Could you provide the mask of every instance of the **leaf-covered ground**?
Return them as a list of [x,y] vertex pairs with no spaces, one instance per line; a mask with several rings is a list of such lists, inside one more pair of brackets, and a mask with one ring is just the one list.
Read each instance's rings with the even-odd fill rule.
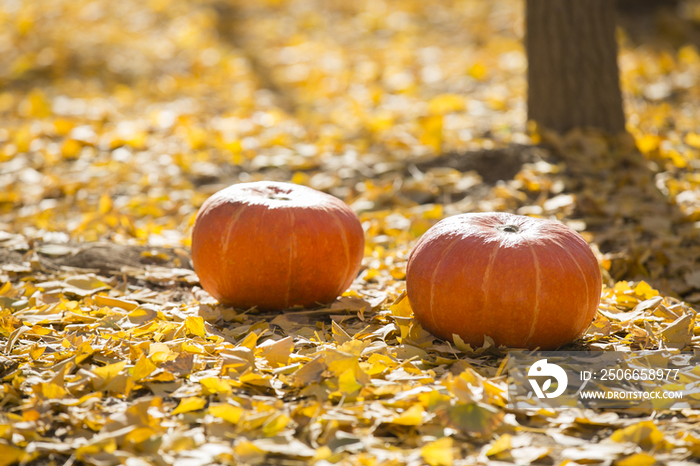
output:
[[[510,463],[647,465],[700,460],[700,410],[619,410],[507,410],[502,348],[456,346],[433,338],[416,323],[404,294],[405,260],[414,241],[440,218],[467,211],[507,211],[559,219],[582,233],[599,257],[606,281],[600,312],[583,339],[567,348],[595,350],[700,349],[695,307],[700,301],[700,123],[700,57],[696,44],[700,5],[681,1],[677,16],[662,12],[631,24],[651,25],[638,43],[638,31],[620,32],[620,62],[630,137],[613,140],[579,131],[560,138],[526,127],[522,2],[513,0],[371,0],[352,2],[337,0],[36,0],[0,2],[0,433],[0,464],[178,465],[257,464],[444,465]],[[361,216],[368,240],[361,274],[342,298],[327,307],[270,314],[222,307],[201,289],[188,261],[189,233],[197,209],[208,196],[231,183],[265,179],[291,181],[329,192],[346,201]]]

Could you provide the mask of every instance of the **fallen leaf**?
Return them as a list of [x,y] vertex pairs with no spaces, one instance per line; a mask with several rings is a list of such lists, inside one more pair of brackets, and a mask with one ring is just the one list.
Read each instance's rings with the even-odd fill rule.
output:
[[453,444],[454,444],[452,437],[444,437],[422,447],[420,451],[423,458],[430,466],[452,466],[454,462]]
[[0,441],[0,466],[9,466],[22,460],[26,455],[24,451],[12,445]]
[[150,361],[145,355],[141,355],[132,369],[131,374],[135,381],[139,381],[147,377],[157,369],[157,366]]
[[693,335],[694,320],[694,316],[689,314],[685,314],[669,325],[660,332],[666,342],[667,346],[674,348],[683,349],[691,343]]
[[512,436],[509,434],[503,434],[491,444],[490,448],[486,452],[486,456],[492,456],[497,455],[503,452],[511,450],[511,442]]
[[423,418],[424,410],[422,406],[418,403],[413,405],[402,413],[394,418],[390,423],[409,426],[420,426],[423,422]]
[[615,431],[609,438],[616,442],[630,442],[638,445],[646,450],[664,451],[669,445],[666,441],[663,434],[654,423],[653,421],[643,421]]
[[220,404],[216,404],[210,405],[208,409],[209,413],[234,425],[238,423],[242,416],[244,412],[243,408],[226,403],[222,403]]
[[188,316],[185,320],[185,326],[188,333],[199,337],[206,338],[206,331],[204,325],[204,318],[197,316]]
[[182,398],[178,406],[169,414],[174,415],[196,411],[203,409],[206,405],[207,401],[205,398],[193,396],[194,397]]
[[268,340],[257,348],[261,349],[260,355],[266,359],[270,365],[270,366],[274,368],[287,365],[289,360],[289,356],[294,347],[294,341],[292,337],[289,336],[277,341]]
[[645,453],[636,453],[625,458],[617,461],[615,463],[616,466],[652,466],[658,462],[655,457],[649,454]]

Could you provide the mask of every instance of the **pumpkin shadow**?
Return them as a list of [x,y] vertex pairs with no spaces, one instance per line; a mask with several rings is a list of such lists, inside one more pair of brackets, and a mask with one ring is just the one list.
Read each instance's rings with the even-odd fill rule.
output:
[[453,152],[441,155],[425,162],[419,162],[414,165],[423,172],[436,167],[443,167],[455,169],[462,172],[476,171],[485,183],[493,185],[500,181],[507,181],[513,179],[521,170],[526,163],[532,163],[547,157],[547,152],[538,147],[519,144],[513,144],[501,148],[462,152]]
[[684,212],[669,188],[678,177],[682,178],[684,172],[667,164],[662,168],[663,160],[655,160],[640,153],[629,135],[614,139],[590,132],[574,131],[564,137],[553,137],[548,141],[551,154],[562,161],[565,191],[573,197],[572,209],[560,220],[579,222],[582,232],[601,254],[599,258],[609,284],[622,280],[645,281],[658,290],[691,303],[700,303],[700,276],[693,278],[700,256],[700,233],[691,213]]

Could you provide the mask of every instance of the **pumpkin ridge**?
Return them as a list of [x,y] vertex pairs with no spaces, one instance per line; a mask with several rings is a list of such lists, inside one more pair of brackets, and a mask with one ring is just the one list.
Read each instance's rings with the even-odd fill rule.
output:
[[236,222],[237,222],[244,209],[238,208],[234,215],[230,217],[226,224],[225,228],[227,233],[223,243],[223,249],[221,254],[224,258],[227,254],[230,244],[230,237],[233,230],[237,228]]
[[[345,230],[343,227],[343,223],[340,218],[336,214],[336,212],[328,210],[328,212],[333,219],[334,222],[338,227],[344,248],[344,256],[346,260],[346,264],[345,271],[343,276],[347,278],[350,272],[350,267],[352,266],[349,249],[349,244]],[[345,290],[340,290],[341,292]]]
[[292,267],[294,263],[294,259],[296,254],[296,250],[295,246],[296,242],[296,237],[294,228],[295,218],[293,209],[289,209],[290,223],[289,227],[290,237],[290,247],[288,269],[288,275],[287,282],[288,284],[285,299],[285,307],[290,307],[290,295],[293,285],[292,277],[293,279]]
[[[584,243],[578,246],[584,252],[584,257],[590,254],[592,260],[587,262],[589,268],[593,268],[597,271],[599,271],[599,265],[595,257],[590,250],[587,243]],[[593,286],[595,290],[597,284],[597,290],[595,293],[597,297],[597,301],[594,297],[594,302],[600,303],[600,296],[602,283],[601,280],[595,280],[596,274],[588,278],[593,279]],[[597,313],[597,304],[591,318],[591,321]],[[587,312],[589,311],[588,307],[590,304],[587,300]],[[588,281],[586,281],[587,287],[588,291]],[[587,275],[584,271],[584,275],[587,276]],[[597,277],[601,277],[598,274]]]
[[536,284],[535,295],[534,316],[532,324],[528,336],[525,341],[525,345],[526,347],[534,333],[539,316],[540,312],[539,301],[541,284],[540,263],[536,253],[533,246],[529,243],[529,247],[533,257],[535,268],[535,278]]
[[441,266],[450,250],[459,242],[454,237],[452,243],[446,247],[441,256],[433,272],[431,279],[430,304],[430,314],[434,330],[435,329],[440,328],[436,325],[434,309],[434,305],[435,279],[438,273]]
[[[236,211],[233,216],[230,217],[226,223],[225,227],[226,231],[226,235],[225,239],[223,243],[223,251],[220,258],[224,258],[228,257],[227,252],[230,245],[230,238],[232,231],[238,229],[238,220],[242,214],[244,209],[240,208],[242,206],[238,205],[236,207]],[[220,293],[225,284],[222,288],[221,278],[222,278],[221,274],[212,274],[209,278],[216,282],[217,289],[219,293]]]
[[500,246],[498,243],[494,243],[493,251],[491,252],[487,266],[483,274],[482,284],[481,288],[484,295],[484,301],[483,308],[488,310],[489,304],[488,295],[487,284],[490,280],[491,271],[497,255],[500,251]]
[[[576,320],[575,325],[575,329],[579,329],[581,325],[582,320],[584,320],[588,311],[589,307],[590,299],[590,292],[586,275],[583,270],[580,264],[571,252],[558,241],[556,241],[555,244],[562,248],[571,259],[576,266],[582,276],[586,291],[586,299],[585,310]],[[577,334],[580,330],[576,330]]]

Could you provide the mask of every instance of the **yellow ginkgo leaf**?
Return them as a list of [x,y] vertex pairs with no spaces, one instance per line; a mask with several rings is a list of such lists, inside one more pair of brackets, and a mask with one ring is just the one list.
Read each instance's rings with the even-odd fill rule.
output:
[[291,419],[287,415],[280,413],[272,417],[264,424],[262,429],[265,436],[270,437],[277,435],[278,433],[286,427]]
[[367,363],[369,367],[366,372],[371,376],[374,376],[382,373],[388,369],[396,367],[398,364],[388,356],[377,353],[374,353],[368,358]]
[[44,93],[40,89],[36,88],[29,93],[27,98],[29,105],[27,106],[29,111],[28,112],[30,116],[38,118],[44,118],[51,115],[51,106]]
[[210,414],[232,424],[237,424],[241,418],[244,411],[242,407],[229,404],[230,403],[223,403],[209,406],[208,410]]
[[183,398],[175,409],[171,413],[171,415],[174,415],[200,410],[204,408],[207,402],[205,398],[194,396],[191,397]]
[[696,133],[691,132],[691,133],[686,134],[685,139],[686,144],[695,148],[700,148],[700,136]]
[[421,454],[424,460],[431,466],[452,466],[454,461],[453,444],[453,439],[450,437],[444,437],[428,444],[421,448]]
[[204,338],[206,337],[206,333],[204,325],[204,318],[197,316],[188,316],[185,320],[185,327],[188,333],[197,336]]
[[156,364],[161,363],[167,360],[172,351],[171,351],[170,347],[163,343],[152,343],[149,347],[148,357]]
[[487,68],[483,63],[477,62],[470,67],[468,71],[469,75],[478,80],[482,80],[485,76],[487,72]]
[[111,453],[117,449],[117,444],[114,438],[102,439],[94,440],[76,449],[75,454],[78,459],[82,461],[86,457],[104,452]]
[[129,432],[125,437],[125,441],[131,443],[136,444],[140,444],[151,438],[156,434],[155,430],[149,427],[139,427]]
[[40,419],[41,415],[39,412],[34,409],[30,409],[23,412],[22,413],[22,419],[25,421],[35,421],[39,419]]
[[249,440],[242,439],[237,442],[233,449],[240,461],[244,463],[258,463],[265,459],[266,453]]
[[615,462],[615,466],[653,466],[658,461],[655,457],[649,454],[645,453],[637,453],[629,456],[621,460]]
[[443,114],[465,109],[465,101],[464,96],[455,94],[441,94],[431,99],[428,104],[430,113],[435,114]]
[[16,447],[0,441],[0,466],[9,466],[21,460],[26,454],[23,450]]
[[43,396],[47,399],[59,399],[64,397],[67,393],[64,387],[55,383],[50,382],[46,383],[41,383],[41,392]]
[[420,120],[420,123],[423,129],[423,133],[421,136],[421,143],[431,147],[437,152],[439,152],[442,144],[443,136],[443,115],[432,115],[434,116],[425,117]]
[[463,352],[472,352],[473,348],[468,344],[464,342],[462,338],[458,335],[457,334],[453,334],[453,342],[455,347],[459,350]]
[[33,345],[30,350],[29,353],[31,358],[36,361],[37,360],[42,356],[45,351],[47,347],[45,346]]
[[106,214],[112,210],[113,202],[111,197],[107,194],[102,194],[99,200],[98,206],[98,210],[100,214]]
[[216,377],[206,377],[199,381],[203,388],[203,394],[205,395],[221,393],[230,393],[232,388],[230,383],[227,380]]
[[102,294],[99,294],[93,297],[94,303],[100,306],[117,307],[123,309],[127,311],[132,311],[138,307],[139,303],[135,301],[128,300],[110,297]]
[[511,449],[511,444],[512,436],[506,433],[502,435],[492,443],[489,449],[486,453],[487,456],[491,456],[496,455],[503,452]]
[[121,361],[113,364],[109,364],[105,366],[94,368],[90,371],[100,379],[94,383],[95,389],[99,389],[106,384],[120,373],[126,364],[126,361]]
[[423,424],[423,417],[424,409],[420,403],[416,403],[402,413],[391,421],[391,423],[396,424],[410,426],[417,426]]
[[636,146],[642,153],[647,154],[657,149],[659,146],[661,140],[660,136],[649,134],[643,136],[636,139]]
[[248,349],[254,350],[257,342],[258,336],[255,332],[251,332],[246,335],[246,336],[238,345],[238,346],[243,347],[250,348]]
[[391,305],[390,310],[392,315],[400,317],[413,317],[413,311],[411,307],[408,299],[405,293],[402,293],[396,301]]
[[260,346],[261,350],[260,355],[266,359],[270,365],[274,368],[287,365],[290,354],[294,347],[294,342],[292,337],[289,336],[280,340],[265,344],[267,341]]
[[350,395],[354,394],[360,390],[363,385],[359,383],[355,377],[354,370],[348,369],[339,376],[338,381],[338,389],[342,394],[346,395]]
[[637,295],[642,297],[642,299],[649,299],[659,295],[659,292],[653,288],[645,281],[641,281],[634,287],[634,293]]
[[652,421],[643,421],[615,431],[611,436],[610,439],[617,442],[629,442],[634,443],[645,449],[650,449],[663,450],[667,445],[664,435]]
[[134,379],[137,382],[146,377],[156,370],[157,366],[148,359],[145,355],[141,355],[141,356],[137,361],[131,372]]

